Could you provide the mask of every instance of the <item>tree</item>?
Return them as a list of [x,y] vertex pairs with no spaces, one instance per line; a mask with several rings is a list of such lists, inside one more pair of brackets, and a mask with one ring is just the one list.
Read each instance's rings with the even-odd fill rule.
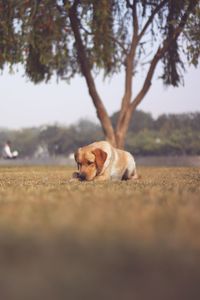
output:
[[[44,0],[8,1],[0,0],[0,10],[4,16],[0,23],[0,35],[7,35],[0,44],[3,49],[4,53],[11,53],[10,57],[3,57],[3,61],[14,63],[20,61],[24,64],[26,74],[33,82],[37,83],[43,80],[47,81],[55,74],[62,79],[70,79],[77,73],[83,75],[86,81],[89,93],[93,102],[105,136],[113,145],[123,148],[128,129],[133,113],[150,89],[153,77],[158,64],[162,63],[164,72],[160,76],[166,85],[178,86],[183,79],[182,72],[185,67],[184,59],[197,66],[200,52],[200,43],[199,39],[200,33],[199,14],[200,0],[111,0]],[[103,69],[105,77],[124,70],[125,76],[124,93],[115,128],[113,125],[95,85],[94,75]],[[142,66],[147,71],[140,91],[133,91],[133,80]],[[17,38],[17,42],[12,50],[13,44],[6,41]]]

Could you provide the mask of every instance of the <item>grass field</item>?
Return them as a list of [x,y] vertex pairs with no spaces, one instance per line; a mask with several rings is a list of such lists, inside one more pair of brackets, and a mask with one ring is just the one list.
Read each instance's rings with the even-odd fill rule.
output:
[[200,168],[140,168],[141,179],[136,182],[71,182],[67,182],[73,170],[66,167],[10,167],[2,166],[0,170],[0,299],[4,300],[21,299],[46,299],[51,300],[70,299],[110,299],[134,300],[200,299]]

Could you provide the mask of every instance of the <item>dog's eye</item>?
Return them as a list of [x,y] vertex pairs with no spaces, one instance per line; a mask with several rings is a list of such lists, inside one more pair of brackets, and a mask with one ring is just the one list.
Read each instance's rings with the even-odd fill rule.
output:
[[88,160],[88,165],[92,165],[94,163],[89,161]]

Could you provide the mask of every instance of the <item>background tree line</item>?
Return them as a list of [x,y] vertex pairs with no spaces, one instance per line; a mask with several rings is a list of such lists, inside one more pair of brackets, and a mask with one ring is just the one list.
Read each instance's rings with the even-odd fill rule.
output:
[[[200,155],[200,112],[185,114],[164,114],[154,119],[150,113],[146,113],[142,111],[136,111],[130,125],[126,142],[126,149],[136,155]],[[4,142],[8,139],[12,141],[13,147],[17,149],[20,153],[21,158],[34,156],[59,155],[67,156],[71,153],[78,147],[85,145],[94,141],[103,139],[103,133],[100,125],[87,120],[81,120],[76,124],[68,126],[57,125],[59,124],[16,130],[0,129],[0,146],[2,149]],[[112,117],[113,126],[115,124],[118,113],[114,113]]]

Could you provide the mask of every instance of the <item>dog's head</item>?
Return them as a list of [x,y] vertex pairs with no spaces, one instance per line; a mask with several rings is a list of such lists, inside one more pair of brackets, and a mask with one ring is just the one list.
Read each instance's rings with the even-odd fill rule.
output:
[[78,167],[79,173],[79,179],[82,180],[90,181],[92,180],[98,175],[102,172],[104,164],[107,158],[107,153],[101,149],[99,148],[98,148],[91,150],[86,147],[82,147],[84,148],[79,148],[75,154],[75,159]]

